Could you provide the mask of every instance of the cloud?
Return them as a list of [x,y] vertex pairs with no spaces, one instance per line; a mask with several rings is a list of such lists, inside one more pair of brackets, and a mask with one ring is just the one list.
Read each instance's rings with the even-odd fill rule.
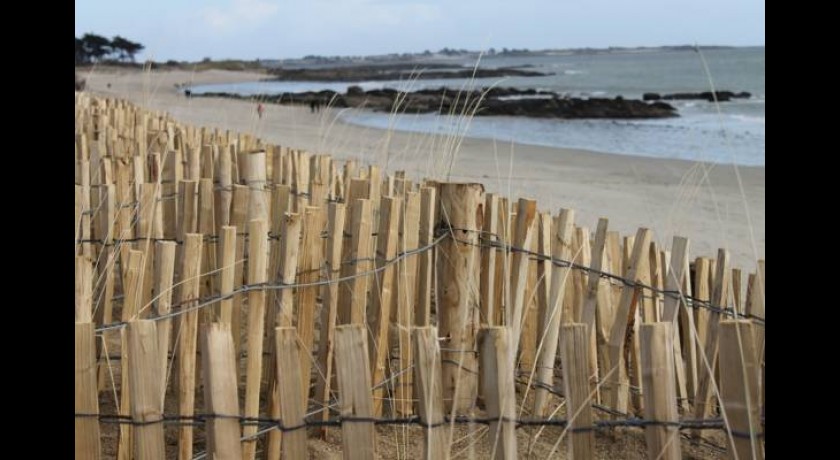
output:
[[207,7],[202,12],[202,18],[206,25],[218,32],[230,32],[240,28],[250,28],[263,23],[268,20],[277,13],[279,9],[279,5],[271,1],[265,0],[232,0],[230,4],[222,7],[216,6]]

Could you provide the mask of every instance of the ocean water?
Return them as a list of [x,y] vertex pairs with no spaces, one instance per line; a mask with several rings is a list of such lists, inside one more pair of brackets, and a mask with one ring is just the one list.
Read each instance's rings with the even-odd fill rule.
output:
[[[514,117],[474,117],[467,126],[459,117],[433,114],[405,114],[392,117],[388,114],[354,110],[344,112],[339,116],[346,122],[371,127],[443,134],[455,133],[507,142],[586,149],[612,153],[765,166],[765,47],[702,51],[708,66],[707,74],[700,54],[694,51],[662,51],[638,53],[508,57],[486,56],[481,59],[481,67],[525,67],[554,75],[539,77],[484,78],[472,81],[464,79],[406,80],[351,83],[331,82],[264,82],[198,86],[193,89],[195,93],[214,91],[234,92],[245,95],[326,90],[344,92],[348,86],[357,85],[365,89],[388,88],[411,90],[442,87],[471,89],[494,85],[508,87],[544,89],[576,97],[611,97],[640,98],[644,92],[668,93],[710,91],[710,81],[717,90],[747,91],[753,94],[751,99],[720,103],[719,108],[707,101],[670,101],[678,110],[679,118],[652,120],[557,120]],[[473,67],[476,61],[448,60],[456,66]]]

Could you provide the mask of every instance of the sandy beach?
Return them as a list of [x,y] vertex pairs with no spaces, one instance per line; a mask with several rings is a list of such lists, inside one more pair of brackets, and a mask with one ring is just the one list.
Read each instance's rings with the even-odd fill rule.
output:
[[307,107],[268,105],[262,120],[257,117],[256,104],[243,101],[206,98],[186,98],[176,89],[175,84],[227,83],[263,79],[265,74],[222,71],[188,72],[184,71],[144,72],[133,70],[97,70],[79,74],[87,80],[88,91],[124,98],[152,109],[169,112],[174,118],[187,123],[253,133],[268,142],[318,153],[327,153],[338,159],[354,158],[362,162],[379,164],[389,172],[402,169],[411,177],[483,182],[488,192],[498,192],[515,199],[525,197],[537,199],[539,210],[555,213],[563,206],[577,210],[577,224],[595,229],[598,217],[609,217],[611,229],[630,235],[640,226],[652,228],[656,242],[669,249],[673,234],[691,238],[691,255],[715,256],[717,248],[724,247],[731,251],[734,266],[753,272],[756,258],[765,258],[765,167],[735,167],[731,166],[649,158],[509,143],[497,143],[491,140],[388,131],[350,125],[337,120],[340,111],[327,109],[313,115]]

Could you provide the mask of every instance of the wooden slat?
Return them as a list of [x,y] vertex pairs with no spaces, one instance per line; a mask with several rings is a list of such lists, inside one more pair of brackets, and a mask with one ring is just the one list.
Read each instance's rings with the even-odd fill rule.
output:
[[[675,374],[677,381],[677,388],[683,410],[687,412],[689,399],[693,399],[693,390],[696,386],[696,349],[693,345],[683,349],[680,339],[681,329],[678,319],[681,311],[689,321],[689,327],[681,333],[689,335],[693,334],[693,316],[685,312],[686,308],[683,298],[691,293],[684,290],[689,276],[689,240],[675,235],[672,246],[670,265],[664,278],[666,292],[671,293],[663,298],[662,321],[672,325],[675,368]],[[685,351],[685,361],[682,355]]]
[[[173,292],[173,280],[175,264],[176,243],[171,241],[157,241],[155,276],[156,312],[158,317],[169,315],[171,311]],[[161,388],[162,393],[166,391],[166,377],[168,369],[168,357],[171,341],[172,319],[166,318],[157,320],[158,348],[160,353],[159,364],[160,362]]]
[[[333,390],[334,366],[334,334],[337,317],[339,283],[331,282],[327,287],[322,307],[320,336],[318,352],[318,361],[319,373],[316,385],[315,399],[327,407],[330,403],[331,394]],[[335,280],[340,274],[341,255],[343,242],[343,231],[345,220],[345,204],[331,203],[329,207],[327,256],[325,262],[326,280]],[[318,417],[322,420],[328,419],[330,415],[329,409],[320,413]],[[321,430],[322,435],[326,435],[326,428]]]
[[[250,193],[247,187],[240,185],[234,185],[231,218],[231,224],[237,228],[237,239],[235,253],[235,260],[241,262],[236,264],[234,271],[234,291],[239,290],[243,284],[245,272],[246,236],[249,230],[247,220],[247,212]],[[233,312],[231,330],[234,340],[235,354],[237,361],[236,371],[239,371],[239,360],[241,344],[241,324],[243,313],[242,306],[246,297],[245,293],[235,294],[233,301]]]
[[279,391],[280,417],[286,430],[293,427],[299,428],[289,431],[284,431],[282,439],[282,458],[290,460],[302,460],[307,458],[307,435],[304,425],[307,398],[299,397],[303,392],[302,384],[304,380],[301,371],[301,351],[296,328],[291,327],[279,327],[275,329],[276,344],[276,366],[277,372],[276,379]]
[[580,459],[595,459],[595,437],[593,431],[579,429],[591,427],[594,421],[592,412],[589,376],[589,351],[591,334],[587,325],[580,323],[567,323],[562,327],[561,342],[561,351],[563,366],[563,378],[565,390],[567,409],[571,421],[569,429],[570,435],[568,446],[569,458]]
[[220,241],[220,255],[219,260],[220,276],[219,291],[222,298],[219,304],[219,313],[218,322],[228,325],[229,333],[233,323],[233,318],[234,312],[233,305],[234,303],[232,293],[234,289],[234,282],[237,262],[235,258],[236,254],[237,240],[237,228],[233,226],[221,226]]
[[92,321],[93,305],[93,278],[91,262],[86,256],[76,256],[75,261],[75,322],[80,323],[87,323]]
[[[259,417],[259,399],[262,369],[263,341],[265,322],[265,290],[253,290],[248,293],[248,349],[246,371],[246,384],[244,408],[244,415],[248,417]],[[266,282],[267,248],[267,230],[265,220],[252,220],[249,224],[249,241],[248,284],[254,285]],[[246,439],[243,443],[243,459],[254,460],[256,449],[256,440],[253,436],[257,430],[257,425],[246,425],[243,429],[243,435]]]
[[480,295],[481,310],[480,321],[481,326],[495,325],[496,307],[494,303],[495,277],[495,269],[497,249],[489,246],[494,242],[498,242],[498,224],[499,198],[497,194],[489,193],[485,197],[485,208],[484,221],[482,227],[483,232],[480,238],[484,245],[481,252]]
[[[201,179],[199,183],[199,202],[198,206],[199,212],[199,233],[208,236],[214,236],[216,231],[213,199],[214,195],[212,179]],[[203,244],[201,293],[202,297],[208,296],[218,291],[218,275],[215,271],[217,266],[217,249],[216,238],[210,238]],[[205,323],[209,318],[218,316],[219,305],[215,304],[210,308],[205,309],[201,316]]]
[[[417,298],[415,312],[415,326],[430,326],[432,285],[434,281],[433,274],[435,263],[434,255],[436,251],[428,250],[418,255]],[[419,237],[419,247],[425,247],[430,245],[434,239],[434,222],[433,218],[437,204],[436,191],[435,187],[421,187],[421,195]]]
[[[615,315],[615,321],[611,330],[609,344],[609,357],[607,365],[604,369],[604,380],[609,382],[609,387],[603,389],[606,396],[605,402],[607,406],[620,412],[626,413],[628,390],[626,377],[622,374],[625,369],[624,351],[629,337],[632,341],[632,335],[627,334],[628,329],[633,330],[631,320],[634,320],[638,293],[635,286],[623,286]],[[651,235],[650,229],[640,228],[634,239],[634,249],[625,276],[628,281],[637,282],[642,259],[647,257]]]
[[158,346],[158,335],[155,322],[150,320],[137,320],[128,323],[127,329],[131,362],[129,368],[129,374],[131,397],[131,419],[134,424],[134,459],[139,460],[155,460],[164,458],[165,450],[162,409],[163,411],[163,398],[161,369],[159,365],[160,353]]
[[[525,294],[528,271],[529,256],[521,251],[513,251],[510,272],[510,288],[509,295],[510,299],[508,303],[511,307],[507,312],[506,324],[511,327],[513,343],[518,344],[521,336],[525,310]],[[536,217],[536,200],[519,199],[516,223],[516,233],[513,247],[528,250],[532,241],[535,237],[534,224]]]
[[[269,393],[269,415],[277,419],[280,415],[279,392],[277,386],[275,366],[276,366],[276,355],[274,331],[276,327],[294,327],[294,291],[290,288],[279,290],[278,304],[276,312],[269,311],[268,320],[270,329],[267,334],[268,359],[263,362],[263,376],[267,381],[267,386]],[[296,213],[287,213],[283,216],[282,235],[282,243],[280,251],[279,283],[289,285],[295,284],[298,267],[302,222],[301,215]],[[268,433],[267,457],[272,460],[280,458],[282,433],[278,430],[273,430]]]
[[524,256],[527,258],[525,287],[523,301],[522,323],[519,344],[519,358],[518,367],[523,372],[529,372],[533,370],[536,362],[538,327],[537,270],[538,263],[534,254],[538,250],[540,226],[540,214],[536,214],[530,230],[531,236],[528,246],[524,249],[530,252]]
[[341,278],[356,277],[340,284],[338,320],[340,324],[365,324],[365,310],[369,280],[367,276],[359,276],[363,273],[370,271],[372,264],[370,260],[372,254],[371,235],[371,205],[370,200],[360,199],[353,204],[351,229],[352,239],[350,243],[350,251],[342,262]]
[[[655,322],[641,325],[640,331],[642,375],[645,402],[644,407],[645,419],[668,423],[676,423],[680,420],[677,408],[677,395],[675,383],[674,350],[674,335],[672,322]],[[653,425],[645,428],[648,459],[679,460],[681,456],[680,443],[680,433],[676,425]]]
[[[180,416],[189,417],[194,416],[196,376],[196,354],[197,348],[198,310],[190,310],[179,317],[179,327],[177,347],[178,381],[178,412]],[[203,235],[199,234],[189,233],[185,235],[181,277],[182,286],[181,299],[182,308],[187,309],[198,304],[200,288],[200,272],[202,253]],[[180,426],[178,442],[178,458],[182,460],[192,458],[193,452],[193,439],[194,429],[191,425]]]
[[[560,326],[564,321],[562,307],[562,303],[567,285],[570,281],[570,270],[568,266],[555,266],[551,271],[550,294],[546,311],[539,322],[541,330],[540,351],[538,357],[537,380],[539,384],[536,389],[534,407],[534,413],[538,416],[548,416],[548,401],[550,394],[546,389],[553,386],[555,362],[557,351]],[[571,209],[561,209],[559,216],[558,224],[554,230],[554,240],[552,246],[552,257],[562,260],[571,260],[571,241],[574,229],[575,210]]]
[[[125,322],[135,320],[139,307],[139,292],[143,284],[142,251],[128,250],[128,262],[126,270],[126,275],[123,285],[125,289],[121,320]],[[129,374],[130,358],[127,332],[124,328],[120,331],[121,337],[121,344],[120,349],[122,354],[120,362],[121,369],[120,398],[119,415],[130,416],[130,391]],[[133,426],[121,424],[117,458],[121,460],[130,458],[133,451]]]
[[[716,311],[710,311],[708,327],[704,351],[705,361],[699,366],[698,379],[698,390],[695,403],[695,417],[703,418],[712,413],[712,387],[718,355],[718,343],[719,324],[721,317],[720,313]],[[719,251],[716,269],[715,283],[712,298],[712,304],[716,306],[729,307],[730,272],[728,251],[721,249]],[[693,434],[699,437],[699,429]]]
[[[341,417],[369,418],[373,416],[373,402],[371,394],[370,372],[359,372],[370,368],[368,348],[364,324],[337,325],[335,332],[336,344],[336,365],[339,394],[339,410]],[[342,444],[345,460],[371,460],[375,458],[375,430],[372,422],[348,421],[342,423]]]
[[510,327],[487,327],[481,329],[478,335],[478,346],[480,351],[483,388],[483,398],[485,402],[488,418],[500,420],[490,422],[488,434],[490,457],[499,460],[512,460],[517,458],[517,446],[515,429],[516,403],[513,366],[514,344]]
[[[235,368],[234,345],[229,323],[210,323],[203,337],[202,353],[204,377],[204,402],[208,413],[235,417],[239,415],[239,409]],[[242,447],[240,441],[240,427],[237,419],[226,417],[208,417],[206,424],[208,435],[208,449],[209,458],[230,459],[242,459]]]
[[[396,378],[395,387],[396,410],[398,414],[409,415],[413,414],[413,359],[411,333],[411,329],[414,323],[418,262],[419,254],[414,254],[403,258],[397,265],[397,274],[396,287],[397,305],[396,312],[392,312],[392,330],[390,342],[396,344],[398,357],[395,363],[395,368],[399,374]],[[398,253],[405,254],[415,251],[418,247],[421,197],[419,192],[405,191],[403,195],[404,204],[403,211],[400,216],[400,241]],[[398,180],[398,185],[403,186],[403,180]]]
[[[382,197],[380,207],[380,219],[378,231],[378,248],[376,259],[376,268],[381,270],[374,277],[374,282],[371,288],[371,299],[366,322],[374,340],[370,352],[372,382],[378,384],[384,379],[389,352],[388,331],[391,315],[391,310],[395,308],[396,296],[395,281],[396,265],[389,263],[396,256],[399,239],[398,229],[399,219],[402,203],[402,199],[390,197]],[[381,416],[384,392],[384,388],[380,386],[374,389],[374,416]]]
[[[301,396],[305,401],[309,399],[310,378],[313,356],[312,351],[314,343],[316,306],[317,297],[320,290],[320,286],[310,286],[297,289],[298,302],[297,307],[297,331],[301,347],[300,360],[301,388],[302,392]],[[300,253],[300,262],[297,270],[300,274],[296,277],[299,284],[310,285],[319,281],[322,256],[322,251],[323,209],[319,207],[307,206],[303,210],[303,216],[302,239]]]
[[94,327],[93,323],[75,323],[75,380],[75,414],[93,414],[89,416],[83,416],[77,415],[75,419],[75,446],[74,450],[76,459],[89,459],[98,460],[101,456],[99,420],[94,414],[99,414],[99,407],[97,393],[97,383]]
[[425,426],[424,430],[423,459],[428,460],[449,460],[449,440],[446,426],[442,425],[444,421],[444,409],[441,376],[441,366],[440,347],[436,328],[429,326],[414,328],[414,353],[417,367],[415,383],[418,397],[417,410],[421,421]]
[[763,428],[760,423],[760,392],[759,388],[760,374],[760,365],[754,339],[753,325],[750,321],[740,320],[729,320],[720,322],[721,393],[722,405],[727,421],[727,436],[729,459],[753,459],[764,460],[763,440]]

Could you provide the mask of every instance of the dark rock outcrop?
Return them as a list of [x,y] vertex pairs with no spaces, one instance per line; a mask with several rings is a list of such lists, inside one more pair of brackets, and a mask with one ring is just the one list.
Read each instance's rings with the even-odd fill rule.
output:
[[737,93],[730,91],[717,91],[713,93],[711,92],[689,93],[677,93],[661,95],[658,93],[643,93],[643,101],[674,100],[705,100],[713,103],[716,97],[718,102],[726,102],[732,99],[747,99],[751,97],[751,93],[747,92],[741,92]]
[[[570,98],[551,92],[532,89],[494,88],[462,92],[444,87],[420,90],[405,94],[388,88],[365,91],[355,85],[344,94],[328,91],[252,96],[258,100],[271,103],[306,104],[313,102],[340,108],[353,107],[389,112],[393,110],[409,113],[474,114],[478,116],[523,116],[541,118],[576,119],[632,119],[678,117],[674,107],[664,102],[649,103],[639,100],[631,100],[618,96],[614,99],[602,98]],[[204,97],[228,97],[248,99],[240,96],[222,93],[204,93]]]
[[291,81],[342,81],[347,82],[416,79],[466,78],[484,78],[513,76],[524,77],[546,76],[551,74],[517,68],[483,68],[473,69],[440,64],[392,64],[390,65],[362,65],[322,68],[298,68],[292,69],[278,68],[268,71],[273,76],[268,80]]

